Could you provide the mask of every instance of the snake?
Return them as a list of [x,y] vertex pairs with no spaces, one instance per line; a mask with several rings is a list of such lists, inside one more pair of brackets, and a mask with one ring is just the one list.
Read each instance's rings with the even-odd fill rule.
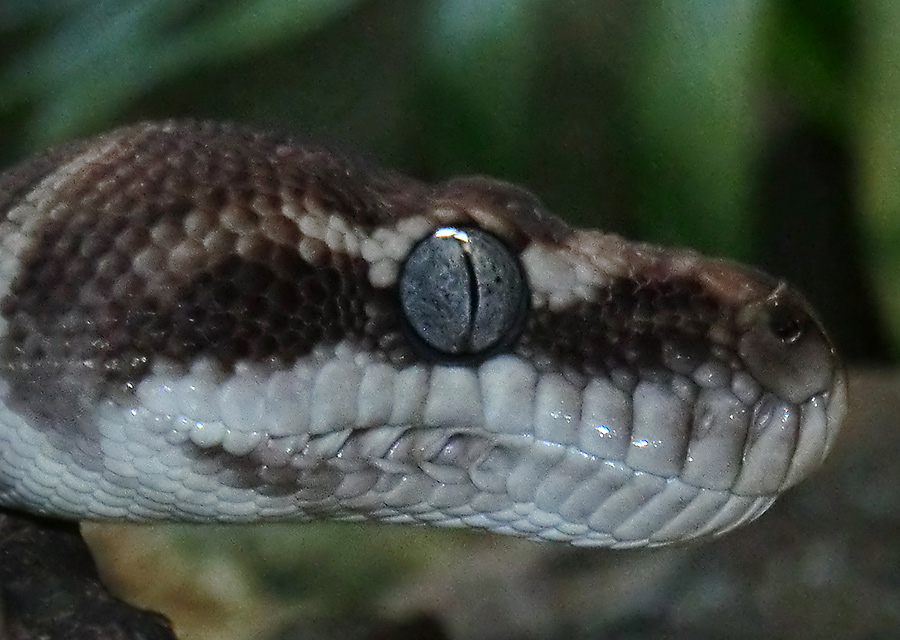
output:
[[233,124],[173,120],[132,125],[50,150],[6,170],[0,178],[0,507],[73,520],[236,522],[330,518],[464,527],[582,546],[629,547],[654,546],[719,535],[760,516],[781,493],[819,467],[834,443],[846,406],[846,369],[815,313],[798,291],[753,267],[568,225],[523,187],[485,176],[461,176],[430,184],[307,139]]

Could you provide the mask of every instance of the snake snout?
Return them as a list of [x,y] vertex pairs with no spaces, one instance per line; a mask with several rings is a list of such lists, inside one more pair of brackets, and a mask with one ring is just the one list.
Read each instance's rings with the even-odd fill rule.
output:
[[828,391],[834,386],[841,366],[835,349],[802,297],[780,284],[765,298],[748,304],[738,313],[737,323],[740,334],[737,346],[739,354],[748,370],[763,387],[788,402],[799,404],[818,394]]
[[[739,335],[737,349],[746,369],[767,392],[767,400],[757,405],[755,413],[755,429],[761,441],[772,440],[763,446],[749,445],[745,457],[745,469],[754,468],[746,462],[756,454],[769,460],[761,465],[759,478],[745,487],[753,486],[753,493],[779,492],[795,484],[821,464],[833,444],[845,411],[846,399],[846,374],[834,347],[808,305],[801,296],[780,283],[765,297],[747,304],[736,316]],[[771,468],[774,459],[783,458],[787,466],[785,474],[766,473],[763,468]]]

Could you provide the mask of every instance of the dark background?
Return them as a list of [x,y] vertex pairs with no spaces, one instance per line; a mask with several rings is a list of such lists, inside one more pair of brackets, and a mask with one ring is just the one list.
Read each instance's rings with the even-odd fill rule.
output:
[[[231,120],[306,134],[361,152],[422,179],[437,180],[459,173],[487,173],[530,187],[555,211],[573,222],[659,243],[683,245],[755,264],[790,281],[809,296],[853,367],[896,367],[900,343],[900,5],[889,0],[691,0],[653,3],[628,0],[218,0],[0,0],[0,168],[48,146],[138,120],[178,117]],[[94,532],[99,544],[137,539],[124,551],[108,551],[136,561],[119,579],[158,593],[189,639],[263,637],[295,619],[382,615],[384,590],[409,582],[408,573],[431,576],[461,563],[470,575],[496,554],[534,548],[530,543],[416,530],[329,526],[218,530],[132,528]],[[589,623],[566,620],[572,634],[593,624],[631,624],[611,607]],[[630,573],[650,563],[642,555],[601,556]],[[174,537],[183,557],[153,546]],[[695,587],[707,596],[723,586]],[[547,629],[565,625],[550,614]],[[245,581],[251,567],[262,574]]]

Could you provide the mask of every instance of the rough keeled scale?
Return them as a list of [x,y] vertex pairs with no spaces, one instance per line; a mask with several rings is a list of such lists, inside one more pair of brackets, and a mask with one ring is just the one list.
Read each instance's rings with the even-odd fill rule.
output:
[[[766,275],[729,263],[568,228],[522,188],[485,178],[462,178],[431,186],[293,138],[222,125],[169,122],[139,125],[59,149],[13,168],[0,177],[0,359],[0,504],[63,517],[240,521],[325,515],[464,526],[586,545],[635,546],[671,542],[726,531],[761,514],[779,493],[818,466],[832,445],[844,408],[845,378],[833,348],[800,297]],[[531,302],[520,336],[495,352],[448,363],[414,342],[396,294],[397,280],[412,247],[435,229],[452,225],[483,229],[497,236],[522,264]]]

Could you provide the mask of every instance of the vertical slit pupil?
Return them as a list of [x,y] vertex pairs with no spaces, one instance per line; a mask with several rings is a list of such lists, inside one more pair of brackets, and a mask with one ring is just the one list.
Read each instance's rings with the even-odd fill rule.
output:
[[466,339],[467,347],[471,348],[472,342],[472,334],[476,325],[476,320],[480,303],[479,296],[479,288],[475,269],[470,253],[463,242],[464,263],[468,279],[469,297],[469,317],[470,319]]

